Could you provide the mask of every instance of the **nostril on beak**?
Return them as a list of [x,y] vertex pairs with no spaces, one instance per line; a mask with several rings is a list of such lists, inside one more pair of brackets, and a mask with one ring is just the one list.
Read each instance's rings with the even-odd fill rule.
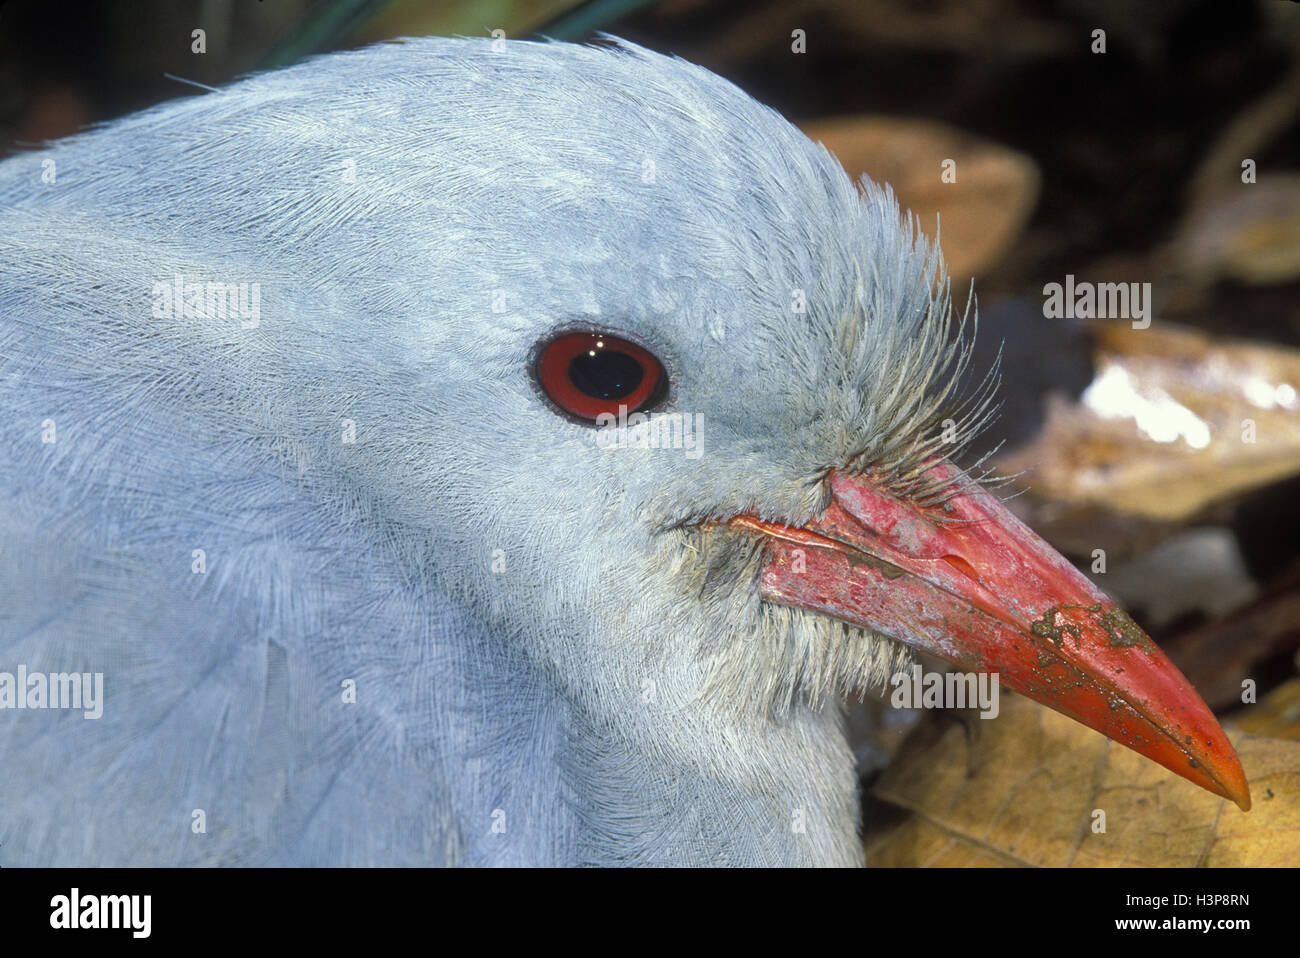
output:
[[950,554],[942,556],[942,559],[964,576],[977,583],[981,581],[979,575],[974,567],[967,561],[959,556]]

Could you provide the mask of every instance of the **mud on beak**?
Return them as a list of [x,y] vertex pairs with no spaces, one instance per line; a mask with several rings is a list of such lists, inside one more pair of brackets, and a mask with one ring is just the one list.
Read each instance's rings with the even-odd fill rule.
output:
[[943,462],[932,471],[959,484],[940,522],[866,478],[833,472],[830,478],[832,501],[822,514],[802,528],[788,527],[747,516],[733,517],[727,524],[763,535],[769,554],[760,577],[765,600],[825,614],[861,626],[941,657],[964,671],[997,673],[1005,685],[1096,730],[1248,811],[1250,792],[1235,751],[1209,709],[1180,672],[1122,610],[992,496]]

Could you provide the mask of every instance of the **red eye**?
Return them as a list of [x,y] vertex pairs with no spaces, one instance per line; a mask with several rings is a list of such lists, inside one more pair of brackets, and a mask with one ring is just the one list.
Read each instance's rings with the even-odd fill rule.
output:
[[601,412],[619,416],[621,405],[630,414],[644,408],[661,395],[667,381],[661,363],[645,349],[624,339],[604,334],[583,332],[563,334],[545,345],[537,361],[537,377],[547,396],[564,411],[575,417],[594,422]]

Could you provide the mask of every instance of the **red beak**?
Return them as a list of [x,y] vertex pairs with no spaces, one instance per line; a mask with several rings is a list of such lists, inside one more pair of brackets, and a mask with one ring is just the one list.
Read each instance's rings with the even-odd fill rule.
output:
[[830,479],[832,501],[823,513],[803,528],[787,527],[740,515],[729,524],[764,534],[770,554],[761,576],[762,594],[769,601],[818,612],[870,629],[936,655],[967,671],[997,673],[1002,684],[1073,718],[1248,811],[1249,788],[1235,752],[1215,718],[1184,677],[1127,614],[992,496],[943,462],[932,471],[959,484],[940,521],[868,479],[834,472]]

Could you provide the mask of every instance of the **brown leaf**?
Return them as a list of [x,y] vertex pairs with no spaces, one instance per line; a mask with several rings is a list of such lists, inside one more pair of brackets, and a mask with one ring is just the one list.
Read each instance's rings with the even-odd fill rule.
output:
[[[865,173],[875,181],[892,185],[903,207],[916,213],[922,229],[933,238],[939,221],[941,245],[952,277],[953,294],[961,303],[971,278],[987,269],[1009,249],[1019,235],[1037,199],[1039,175],[1030,157],[937,122],[864,115],[810,121],[801,126],[810,139],[821,142],[836,155],[854,181]],[[954,160],[955,182],[942,181],[945,160]]]
[[[1300,863],[1300,744],[1239,734],[1231,735],[1252,788],[1254,807],[1248,814],[1094,731],[1026,699],[1003,695],[999,718],[989,721],[972,720],[966,729],[954,723],[931,745],[916,735],[917,744],[903,747],[872,793],[886,820],[870,826],[867,856],[870,866],[1279,866]],[[1097,809],[1105,814],[1105,833],[1093,832]]]
[[1240,716],[1235,718],[1235,724],[1252,735],[1263,736],[1300,742],[1300,677],[1291,679],[1273,690],[1260,700],[1257,707],[1244,710]]
[[1081,403],[1049,402],[1047,423],[1036,441],[998,460],[997,467],[1007,473],[1026,471],[1036,497],[1073,506],[1093,505],[1169,523],[1188,518],[1213,502],[1300,472],[1300,353],[1286,348],[1210,338],[1202,334],[1165,325],[1135,330],[1122,323],[1098,324],[1097,376]]
[[1238,184],[1234,191],[1213,197],[1196,208],[1179,235],[1176,246],[1185,272],[1203,282],[1225,277],[1256,285],[1289,282],[1300,276],[1300,172],[1275,172],[1261,177],[1256,184]]

